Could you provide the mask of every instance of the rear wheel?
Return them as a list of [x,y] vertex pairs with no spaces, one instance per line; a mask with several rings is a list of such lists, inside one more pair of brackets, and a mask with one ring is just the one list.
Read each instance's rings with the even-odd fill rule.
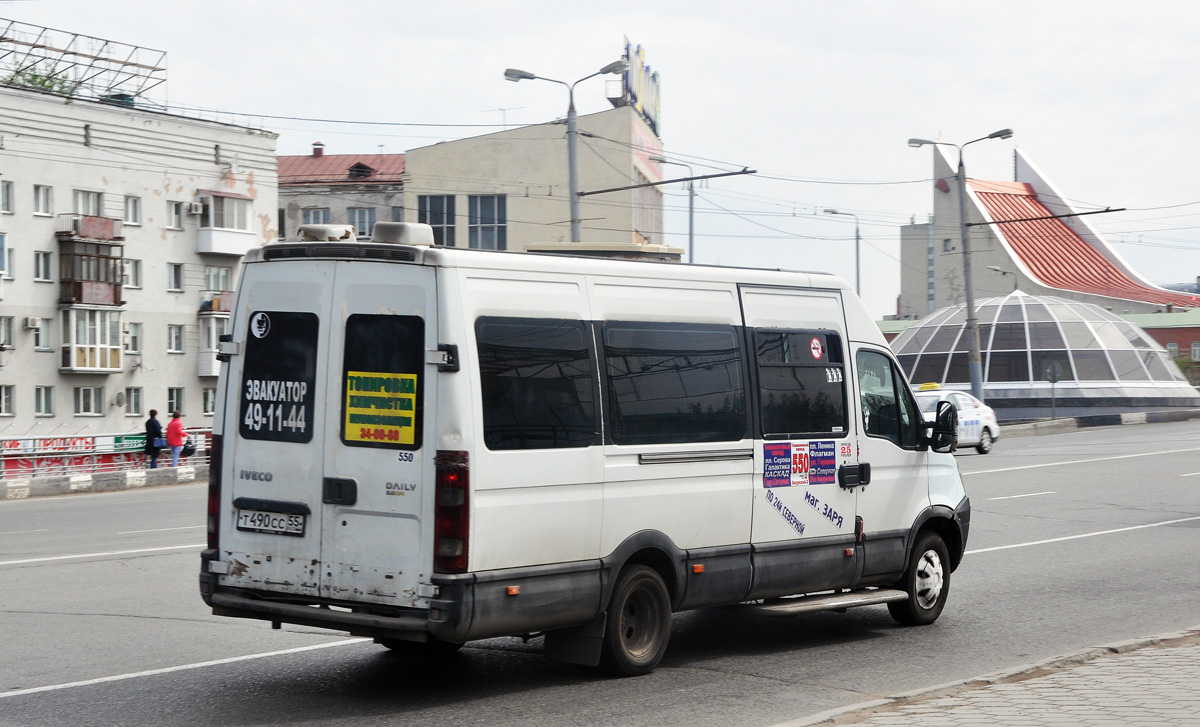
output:
[[991,451],[993,444],[993,439],[988,429],[984,428],[982,432],[980,441],[976,448],[980,454],[987,454]]
[[671,614],[669,595],[661,576],[651,568],[641,565],[633,565],[622,571],[615,585],[607,613],[607,620],[601,664],[605,670],[620,676],[635,676],[650,673],[659,662],[665,652],[670,632]]
[[949,559],[947,549],[941,537],[931,532],[923,532],[918,537],[911,554],[908,568],[899,585],[908,595],[908,599],[888,603],[889,610],[894,619],[905,625],[925,625],[933,623],[940,616],[948,596],[950,581]]

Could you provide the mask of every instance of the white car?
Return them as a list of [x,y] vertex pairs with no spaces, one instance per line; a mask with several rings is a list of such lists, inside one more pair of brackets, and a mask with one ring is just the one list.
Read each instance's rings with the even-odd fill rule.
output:
[[938,402],[944,400],[951,402],[958,414],[958,443],[960,447],[974,446],[979,453],[986,454],[990,452],[995,441],[999,439],[1000,429],[993,409],[966,392],[941,390],[915,391],[915,397],[927,421],[932,421],[935,415]]

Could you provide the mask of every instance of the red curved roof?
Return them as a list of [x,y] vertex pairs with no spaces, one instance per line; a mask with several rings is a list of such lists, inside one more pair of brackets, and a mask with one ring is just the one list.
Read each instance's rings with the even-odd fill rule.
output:
[[[1080,237],[1061,219],[1040,219],[992,226],[1038,282],[1051,287],[1110,297],[1181,307],[1197,307],[1200,303],[1195,296],[1146,285],[1130,277]],[[993,222],[1052,216],[1052,212],[1040,202],[1030,184],[1015,182],[993,182],[967,179],[972,189]]]

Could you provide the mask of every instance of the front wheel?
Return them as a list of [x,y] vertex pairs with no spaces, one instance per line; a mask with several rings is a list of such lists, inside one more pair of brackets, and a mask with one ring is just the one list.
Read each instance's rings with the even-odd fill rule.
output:
[[980,454],[987,454],[991,451],[993,444],[993,439],[989,431],[985,428],[982,432],[980,441],[976,448]]
[[601,664],[606,671],[621,676],[635,676],[650,673],[662,658],[668,642],[671,620],[671,610],[668,592],[660,575],[648,566],[634,565],[622,571],[614,587],[608,610]]
[[911,554],[909,566],[899,585],[908,595],[908,599],[888,603],[889,610],[894,619],[904,625],[927,625],[936,621],[943,609],[949,592],[950,578],[948,551],[941,537],[931,532],[924,532],[918,537]]

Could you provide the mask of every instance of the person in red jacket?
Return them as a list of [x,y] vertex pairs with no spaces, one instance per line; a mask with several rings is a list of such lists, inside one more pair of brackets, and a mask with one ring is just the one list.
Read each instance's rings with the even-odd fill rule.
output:
[[180,454],[186,438],[184,432],[179,410],[172,413],[172,418],[167,427],[166,436],[168,446],[171,448],[172,456],[171,467],[177,467]]

